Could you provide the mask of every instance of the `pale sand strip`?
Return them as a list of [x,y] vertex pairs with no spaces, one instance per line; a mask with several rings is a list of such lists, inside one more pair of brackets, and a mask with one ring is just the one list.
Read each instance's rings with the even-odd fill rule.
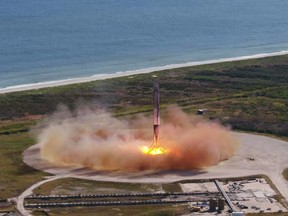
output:
[[101,74],[87,77],[79,78],[74,78],[62,80],[45,82],[40,82],[40,83],[20,85],[3,88],[0,88],[0,94],[15,92],[30,90],[37,89],[67,85],[72,84],[89,82],[97,80],[102,80],[114,78],[134,75],[148,73],[165,70],[186,67],[203,65],[210,64],[228,62],[245,60],[263,58],[268,57],[279,56],[288,54],[288,50],[283,51],[270,53],[246,56],[231,58],[224,58],[216,60],[198,61],[179,64],[174,64],[162,66],[143,69],[117,72],[110,74]]

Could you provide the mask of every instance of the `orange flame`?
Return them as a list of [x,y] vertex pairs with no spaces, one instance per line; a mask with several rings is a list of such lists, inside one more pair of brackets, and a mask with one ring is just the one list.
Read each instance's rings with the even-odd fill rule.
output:
[[142,153],[147,154],[154,155],[158,155],[167,153],[167,149],[166,151],[163,147],[150,147],[150,148],[146,146],[145,146],[141,147],[141,149]]

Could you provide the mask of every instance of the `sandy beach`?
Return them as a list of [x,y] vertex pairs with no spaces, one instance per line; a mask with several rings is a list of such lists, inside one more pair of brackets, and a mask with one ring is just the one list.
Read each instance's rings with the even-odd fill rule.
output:
[[254,55],[237,57],[233,58],[224,58],[216,60],[199,61],[183,63],[184,64],[174,64],[162,66],[143,69],[117,72],[110,74],[101,74],[87,77],[68,79],[54,81],[44,82],[29,84],[13,86],[4,88],[0,88],[0,94],[30,90],[46,88],[52,87],[61,86],[72,84],[91,82],[92,81],[109,79],[113,78],[129,76],[154,72],[170,69],[195,66],[205,65],[218,63],[238,61],[245,60],[263,58],[269,57],[287,55],[288,53],[288,49],[283,51],[275,52],[271,53],[267,53]]

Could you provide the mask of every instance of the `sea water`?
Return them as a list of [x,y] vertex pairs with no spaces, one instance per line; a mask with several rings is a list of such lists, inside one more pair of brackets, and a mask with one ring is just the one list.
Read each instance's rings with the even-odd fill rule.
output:
[[0,0],[0,89],[22,85],[28,85],[89,76],[105,74],[109,75],[118,72],[157,67],[174,64],[180,65],[189,62],[197,62],[283,51],[288,49],[288,0],[140,0]]

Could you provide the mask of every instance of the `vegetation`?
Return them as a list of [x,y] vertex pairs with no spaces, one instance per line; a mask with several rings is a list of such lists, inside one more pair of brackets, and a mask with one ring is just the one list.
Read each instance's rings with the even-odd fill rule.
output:
[[151,88],[153,80],[157,80],[160,84],[161,100],[161,106],[164,108],[172,104],[177,104],[188,112],[194,113],[201,108],[208,108],[207,118],[216,119],[227,125],[231,125],[235,129],[288,136],[288,118],[286,114],[288,110],[288,55],[282,56],[207,65],[166,70],[149,74],[142,74],[125,77],[57,87],[6,94],[0,95],[0,120],[9,120],[17,118],[28,118],[46,115],[55,111],[59,104],[65,104],[73,110],[80,104],[89,104],[89,106],[102,106],[112,111],[117,115],[125,115],[135,113],[151,111]]
[[113,207],[90,207],[86,208],[82,207],[68,208],[51,208],[47,214],[45,211],[40,212],[38,210],[36,214],[33,213],[33,215],[42,216],[48,215],[51,216],[59,216],[57,215],[70,216],[88,215],[95,216],[112,216],[119,215],[128,216],[132,215],[147,216],[174,216],[181,215],[189,213],[187,205],[156,205],[151,208],[151,206],[129,206],[125,207],[121,206]]
[[167,192],[180,192],[181,190],[179,184],[172,184],[167,183],[163,184],[157,184],[135,183],[119,183],[111,182],[95,181],[79,179],[71,178],[67,178],[63,179],[60,179],[46,183],[37,188],[33,191],[35,194],[48,195],[79,194],[81,191],[81,194],[91,194],[95,193],[99,194],[120,193],[135,193],[164,191]]
[[[39,181],[45,174],[30,167],[26,165],[23,161],[22,156],[22,152],[26,149],[31,145],[35,143],[35,141],[26,130],[29,130],[29,125],[32,122],[23,123],[23,121],[13,121],[3,124],[5,123],[1,122],[0,127],[0,168],[0,198],[6,198],[13,197],[18,195],[26,189],[28,185],[30,185],[35,182]],[[16,133],[17,130],[24,131]],[[8,134],[5,132],[12,132]]]
[[283,176],[288,182],[288,168],[286,168],[283,172]]
[[0,205],[0,216],[2,212],[3,214],[9,212],[15,212],[16,211],[16,207],[14,203],[10,203],[6,205]]
[[81,194],[91,194],[95,193],[99,194],[120,193],[127,193],[158,192],[156,191],[165,192],[181,192],[181,189],[178,183],[149,184],[147,183],[118,183],[112,182],[94,181],[81,179],[69,178],[60,179],[46,183],[42,185],[34,190],[34,194],[49,195],[78,194],[81,192]]

